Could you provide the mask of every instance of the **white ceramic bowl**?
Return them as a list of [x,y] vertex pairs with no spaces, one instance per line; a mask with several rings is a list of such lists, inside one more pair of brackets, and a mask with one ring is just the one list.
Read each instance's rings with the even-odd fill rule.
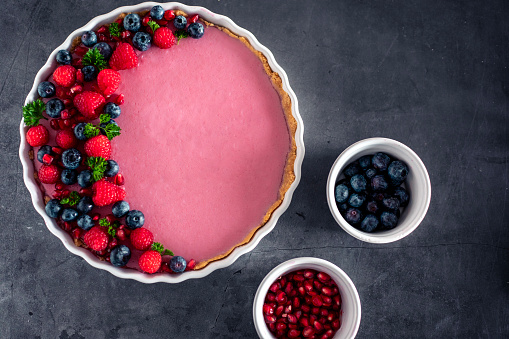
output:
[[[326,191],[329,207],[332,214],[339,225],[348,233],[356,238],[366,242],[375,243],[388,243],[396,241],[403,238],[408,235],[417,228],[424,218],[429,207],[431,196],[431,185],[428,173],[423,163],[416,153],[405,145],[397,141],[390,139],[376,137],[362,140],[351,145],[340,154],[334,163],[330,171],[327,183]],[[398,224],[394,229],[369,233],[359,230],[352,226],[344,219],[339,210],[335,198],[335,187],[340,178],[340,174],[347,165],[365,155],[377,153],[375,152],[383,152],[404,162],[409,166],[409,174],[406,179],[405,186],[410,195],[410,200],[400,217]]]
[[253,309],[253,317],[256,330],[260,338],[275,338],[268,328],[265,322],[263,312],[263,306],[265,298],[270,286],[277,278],[290,272],[302,269],[312,269],[327,273],[335,281],[338,286],[342,300],[341,311],[341,326],[334,336],[335,339],[340,339],[355,338],[360,325],[361,315],[361,308],[360,299],[356,287],[346,273],[342,271],[339,267],[325,260],[312,257],[301,257],[289,260],[279,265],[267,274],[259,286],[254,298]]
[[146,2],[138,5],[121,7],[93,19],[84,26],[71,33],[66,40],[51,53],[47,61],[37,74],[32,88],[26,99],[25,104],[38,98],[37,89],[38,84],[48,78],[57,66],[55,59],[56,53],[62,49],[69,49],[74,38],[80,35],[85,31],[95,29],[101,25],[113,22],[121,13],[137,12],[148,10],[156,5],[161,5],[165,10],[172,9],[178,9],[191,14],[197,14],[206,20],[227,28],[236,34],[247,38],[253,47],[265,55],[271,68],[279,74],[282,80],[283,88],[291,98],[293,115],[297,122],[297,128],[295,137],[297,148],[297,154],[294,167],[295,180],[287,192],[281,205],[273,213],[269,221],[257,231],[252,240],[247,244],[237,248],[226,258],[211,263],[201,270],[185,272],[179,275],[159,274],[150,275],[128,269],[118,268],[106,262],[101,261],[88,250],[75,246],[70,236],[64,231],[58,227],[54,219],[48,217],[45,212],[43,196],[34,179],[34,168],[28,154],[30,147],[27,142],[25,136],[27,129],[22,120],[20,124],[20,131],[21,139],[19,153],[23,168],[24,182],[31,195],[33,204],[38,213],[42,216],[48,229],[61,240],[69,251],[84,258],[90,265],[107,271],[120,278],[133,279],[145,283],[165,282],[170,283],[175,283],[194,278],[201,278],[218,269],[229,266],[240,256],[254,249],[262,238],[274,228],[278,219],[289,206],[292,196],[300,180],[301,174],[301,167],[304,155],[303,122],[299,114],[297,97],[291,88],[285,71],[278,65],[272,53],[256,39],[252,33],[238,26],[228,17],[216,14],[203,7],[187,6],[176,2],[164,3]]

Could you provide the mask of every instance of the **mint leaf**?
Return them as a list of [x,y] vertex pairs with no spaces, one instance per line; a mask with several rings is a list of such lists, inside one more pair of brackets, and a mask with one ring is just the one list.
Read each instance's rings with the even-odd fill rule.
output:
[[105,133],[108,139],[111,140],[115,137],[121,134],[121,132],[120,134],[121,129],[118,125],[111,123],[109,124],[108,124],[103,128],[102,129]]
[[177,39],[177,44],[179,44],[180,40],[188,37],[190,35],[186,32],[188,31],[180,30],[176,30],[174,34]]
[[47,119],[41,114],[45,111],[46,107],[45,103],[40,99],[38,99],[22,107],[25,125],[30,126],[37,126],[40,119]]
[[107,227],[111,225],[107,218],[101,218],[99,221],[99,225],[105,227]]
[[99,135],[100,131],[97,127],[90,123],[88,123],[85,125],[84,134],[87,138],[91,138],[95,136]]
[[168,255],[172,256],[174,255],[172,251],[167,249],[164,249],[164,246],[160,243],[155,242],[155,243],[152,244],[151,249],[158,252],[162,255]]
[[148,22],[148,26],[151,28],[153,33],[155,33],[155,31],[159,28],[161,27],[156,23],[157,22],[151,20],[151,21]]
[[171,250],[165,249],[163,253],[161,254],[163,255],[167,255],[174,256],[174,254]]
[[87,160],[87,164],[92,170],[92,176],[95,181],[98,181],[102,179],[107,168],[107,161],[102,157],[89,157]]
[[110,121],[111,119],[110,115],[106,114],[101,114],[100,117],[100,123],[103,124],[101,123],[106,123]]
[[104,57],[97,48],[93,48],[88,50],[82,59],[82,65],[87,66],[91,65],[96,67],[99,71],[104,69],[107,68],[107,64],[105,59],[104,58]]
[[121,29],[118,23],[114,22],[109,25],[108,29],[111,36],[120,37],[121,31]]
[[80,198],[78,192],[74,191],[72,191],[68,197],[64,198],[59,202],[62,204],[67,204],[71,206],[77,205],[76,204],[79,202]]
[[113,237],[117,236],[116,235],[116,228],[115,230],[114,226],[110,225],[108,228],[108,234]]

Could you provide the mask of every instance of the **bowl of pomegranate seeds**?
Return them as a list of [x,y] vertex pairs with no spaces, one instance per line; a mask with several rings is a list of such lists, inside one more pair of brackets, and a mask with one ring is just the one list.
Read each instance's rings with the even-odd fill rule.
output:
[[431,185],[428,173],[425,166],[417,154],[407,146],[395,140],[377,137],[365,139],[357,142],[345,149],[338,157],[331,168],[327,183],[326,191],[329,208],[336,221],[347,233],[360,240],[372,243],[390,243],[404,238],[418,227],[426,215],[431,200]]
[[256,331],[261,338],[354,338],[359,328],[361,316],[361,308],[359,296],[355,286],[347,274],[335,265],[325,260],[311,257],[302,257],[289,260],[279,265],[266,275],[256,293],[253,306],[253,315]]

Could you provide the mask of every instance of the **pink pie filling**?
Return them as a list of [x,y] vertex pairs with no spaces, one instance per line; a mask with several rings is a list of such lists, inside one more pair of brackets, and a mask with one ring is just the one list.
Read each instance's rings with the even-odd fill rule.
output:
[[290,137],[280,98],[258,58],[243,43],[212,27],[207,27],[203,38],[196,40],[189,38],[181,41],[179,45],[166,50],[155,47],[139,54],[139,65],[136,69],[121,71],[122,83],[117,92],[125,95],[125,103],[121,106],[122,114],[117,120],[122,129],[122,134],[113,140],[113,159],[117,161],[125,178],[126,198],[132,209],[142,210],[146,218],[145,226],[154,233],[156,241],[187,259],[206,260],[225,253],[238,244],[255,228],[260,225],[268,209],[277,199],[290,146]]

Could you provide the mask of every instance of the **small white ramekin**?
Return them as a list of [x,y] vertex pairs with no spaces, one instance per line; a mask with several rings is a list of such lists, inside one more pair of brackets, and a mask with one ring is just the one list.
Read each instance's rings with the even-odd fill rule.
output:
[[281,276],[293,271],[304,269],[312,269],[326,273],[335,281],[338,286],[342,301],[341,310],[341,327],[335,334],[334,339],[349,339],[355,337],[359,328],[361,319],[361,305],[359,296],[356,287],[346,273],[334,264],[322,259],[311,257],[301,257],[289,260],[279,265],[267,274],[260,284],[254,298],[253,307],[253,317],[256,330],[260,338],[275,338],[268,328],[265,322],[263,312],[263,306],[266,295],[272,283]]
[[[329,208],[333,216],[339,225],[349,234],[360,240],[371,243],[388,243],[396,241],[403,238],[408,235],[416,229],[425,217],[430,203],[431,195],[431,185],[428,173],[423,163],[416,153],[407,146],[397,141],[391,139],[378,137],[376,138],[370,138],[359,141],[346,148],[338,157],[334,163],[330,171],[327,183],[326,191]],[[405,207],[397,225],[394,229],[370,233],[364,232],[352,226],[344,219],[339,210],[335,198],[335,187],[343,170],[347,165],[365,155],[373,154],[379,152],[383,152],[404,162],[409,166],[409,174],[405,182],[405,186],[410,195],[409,205]]]
[[188,279],[201,278],[218,269],[226,267],[232,264],[242,255],[249,252],[255,248],[262,238],[272,231],[278,219],[288,207],[301,176],[301,168],[304,155],[303,122],[299,114],[297,97],[291,88],[285,71],[279,66],[270,50],[261,44],[252,33],[238,26],[228,17],[216,14],[203,7],[189,6],[176,2],[161,3],[151,2],[146,2],[133,6],[120,7],[108,13],[94,18],[85,25],[71,33],[64,42],[51,53],[47,61],[37,74],[32,88],[25,101],[25,104],[38,99],[37,87],[40,82],[46,80],[57,66],[55,58],[58,51],[62,49],[70,49],[73,40],[85,31],[96,29],[101,25],[113,22],[120,14],[145,11],[156,5],[160,5],[166,10],[181,10],[187,13],[196,14],[208,21],[227,28],[234,33],[247,39],[254,48],[266,57],[271,68],[281,76],[283,88],[291,98],[292,113],[297,122],[297,128],[295,136],[297,151],[294,167],[295,179],[286,193],[282,204],[275,210],[267,223],[257,231],[250,242],[237,248],[225,258],[211,263],[201,270],[191,271],[180,274],[146,274],[133,270],[115,267],[109,263],[100,260],[87,250],[76,246],[70,236],[57,225],[54,219],[48,217],[45,211],[45,206],[43,196],[34,177],[34,166],[29,157],[29,150],[31,149],[26,140],[25,134],[28,129],[21,119],[20,128],[20,143],[19,154],[23,169],[24,182],[31,196],[34,207],[44,220],[46,225],[51,232],[58,237],[69,251],[84,258],[90,265],[105,270],[118,277],[126,279],[133,279],[145,283],[154,283],[158,282],[177,283]]

